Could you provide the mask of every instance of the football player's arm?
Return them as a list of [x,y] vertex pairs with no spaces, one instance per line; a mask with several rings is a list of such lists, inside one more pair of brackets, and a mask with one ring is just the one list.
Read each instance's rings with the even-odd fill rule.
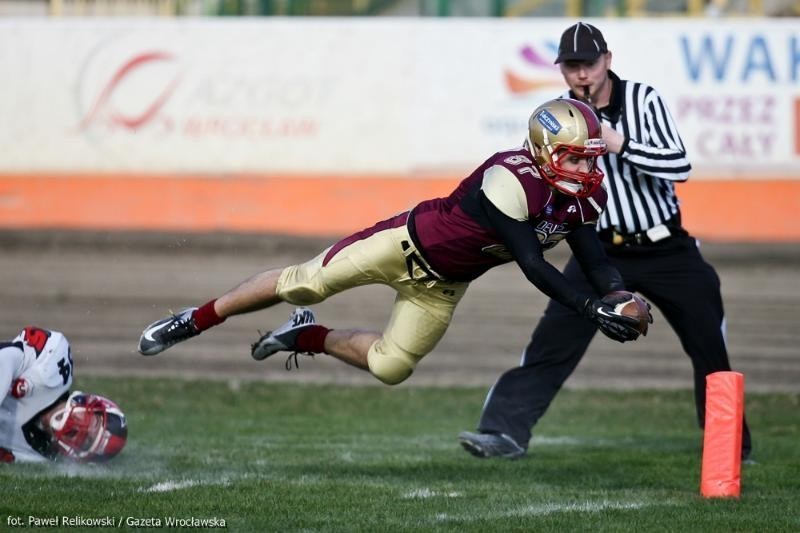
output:
[[640,334],[634,327],[636,320],[616,313],[612,306],[593,295],[574,289],[561,272],[544,260],[543,253],[534,229],[530,222],[512,218],[502,212],[480,191],[479,195],[486,217],[498,233],[513,257],[529,280],[546,295],[564,305],[572,308],[580,314],[593,321],[602,332],[611,339],[621,342],[637,339]]
[[546,295],[564,305],[574,309],[579,313],[583,313],[587,300],[593,299],[593,295],[581,292],[574,289],[561,272],[544,259],[543,252],[534,228],[529,220],[517,220],[505,214],[488,199],[482,190],[478,194],[482,208],[487,219],[500,237],[528,280]]
[[10,392],[11,386],[13,382],[15,372],[21,363],[23,356],[23,352],[15,345],[7,343],[6,344],[0,343],[0,405],[5,399]]
[[600,295],[604,295],[614,291],[620,291],[625,290],[624,282],[620,273],[609,261],[596,232],[595,224],[585,224],[569,233],[566,239],[575,257],[593,288]]

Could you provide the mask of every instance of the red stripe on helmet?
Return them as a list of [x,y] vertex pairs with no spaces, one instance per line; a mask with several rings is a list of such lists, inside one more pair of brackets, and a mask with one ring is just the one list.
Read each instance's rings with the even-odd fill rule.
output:
[[589,137],[594,138],[599,138],[602,136],[601,131],[601,124],[593,108],[585,103],[578,100],[569,99],[569,102],[577,108],[581,113],[586,121]]

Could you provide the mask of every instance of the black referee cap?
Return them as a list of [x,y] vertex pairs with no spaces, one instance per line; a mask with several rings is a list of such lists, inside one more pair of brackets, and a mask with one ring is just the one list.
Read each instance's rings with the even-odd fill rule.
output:
[[594,26],[583,22],[579,22],[565,30],[561,37],[558,51],[558,55],[555,61],[556,64],[566,61],[574,60],[587,61],[592,61],[608,51],[606,42],[601,32]]

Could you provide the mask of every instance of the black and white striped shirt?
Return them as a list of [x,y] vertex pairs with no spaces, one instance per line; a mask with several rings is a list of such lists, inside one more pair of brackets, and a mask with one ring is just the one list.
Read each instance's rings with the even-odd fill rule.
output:
[[[687,181],[691,168],[684,146],[672,117],[664,102],[656,90],[646,84],[621,79],[609,70],[613,85],[610,103],[599,111],[603,123],[613,128],[626,138],[620,154],[609,153],[602,157],[601,165],[606,177],[603,182],[608,192],[608,204],[598,223],[599,229],[612,228],[623,234],[639,233],[663,223],[679,214],[679,203],[674,188],[674,182]],[[570,92],[563,95],[572,98],[577,96]]]

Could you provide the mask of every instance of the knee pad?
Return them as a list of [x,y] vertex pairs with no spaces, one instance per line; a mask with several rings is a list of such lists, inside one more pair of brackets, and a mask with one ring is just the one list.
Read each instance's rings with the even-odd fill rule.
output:
[[396,346],[389,348],[383,338],[371,345],[367,358],[370,372],[379,380],[388,385],[395,385],[400,383],[409,377],[413,372],[416,366],[417,358],[412,354]]

